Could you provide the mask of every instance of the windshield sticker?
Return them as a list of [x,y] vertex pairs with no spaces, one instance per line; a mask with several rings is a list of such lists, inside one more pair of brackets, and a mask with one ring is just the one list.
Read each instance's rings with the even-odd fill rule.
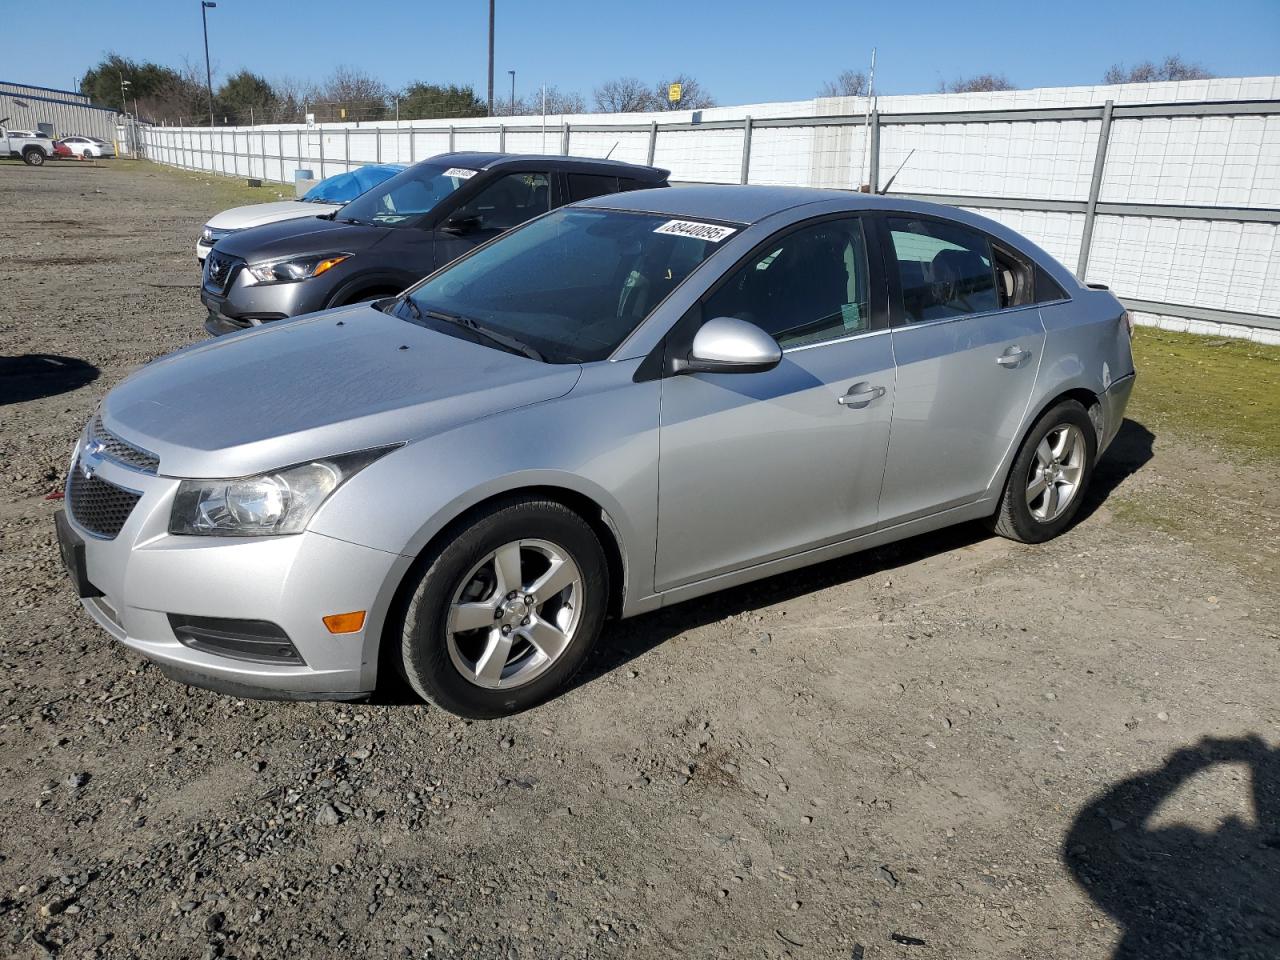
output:
[[466,180],[476,175],[476,171],[464,168],[453,167],[446,170],[443,175],[447,177]]
[[737,228],[697,222],[680,220],[671,220],[658,227],[654,232],[658,234],[668,234],[719,243],[737,231]]

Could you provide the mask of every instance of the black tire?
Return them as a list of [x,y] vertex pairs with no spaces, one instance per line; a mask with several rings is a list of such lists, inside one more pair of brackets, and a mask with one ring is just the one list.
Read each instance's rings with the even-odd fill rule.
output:
[[[454,714],[477,719],[494,718],[520,712],[546,700],[562,689],[584,664],[599,635],[608,604],[609,588],[607,557],[593,529],[578,514],[556,501],[521,497],[498,502],[483,510],[423,559],[417,568],[419,578],[407,602],[402,628],[399,664],[404,678],[421,698]],[[515,540],[546,540],[571,557],[581,574],[583,595],[579,603],[578,625],[570,643],[543,672],[524,684],[508,689],[485,689],[466,677],[456,666],[450,654],[447,633],[450,605],[464,578],[493,551]]]
[[42,150],[31,148],[23,151],[22,158],[25,164],[36,167],[41,166],[45,163],[45,156]]
[[[994,532],[1009,539],[1024,543],[1041,543],[1056,537],[1071,525],[1082,506],[1095,465],[1097,453],[1097,437],[1095,427],[1084,407],[1075,400],[1062,400],[1041,415],[1029,431],[1012,464],[999,507],[990,524]],[[1071,494],[1071,499],[1061,511],[1050,519],[1036,518],[1028,501],[1028,486],[1033,470],[1038,467],[1037,448],[1046,437],[1065,426],[1077,428],[1083,441],[1083,462],[1080,479]]]

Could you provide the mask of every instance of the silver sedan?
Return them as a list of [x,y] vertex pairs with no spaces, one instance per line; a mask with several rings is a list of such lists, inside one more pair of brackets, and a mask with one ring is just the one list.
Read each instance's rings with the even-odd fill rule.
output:
[[1128,315],[1108,291],[1089,289],[1043,251],[1001,225],[967,212],[906,200],[806,189],[708,186],[614,194],[553,211],[478,249],[393,299],[335,309],[184,350],[150,364],[110,392],[74,450],[58,532],[63,556],[87,612],[113,636],[182,681],[245,696],[358,698],[375,690],[380,670],[397,669],[421,696],[463,716],[492,717],[527,708],[559,691],[586,660],[605,622],[962,521],[985,519],[999,535],[1041,542],[1067,529],[1079,511],[1096,461],[1118,430],[1134,378]]

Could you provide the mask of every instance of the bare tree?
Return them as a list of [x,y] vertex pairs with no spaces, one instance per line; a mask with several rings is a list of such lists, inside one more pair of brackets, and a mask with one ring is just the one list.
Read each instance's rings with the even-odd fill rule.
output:
[[611,113],[644,112],[654,109],[654,94],[644,82],[633,77],[626,77],[607,81],[594,90],[595,107],[598,112]]
[[1109,84],[1136,83],[1211,79],[1215,76],[1199,64],[1186,61],[1177,54],[1165,57],[1159,64],[1147,60],[1128,69],[1122,64],[1115,64],[1106,71],[1103,82]]
[[986,73],[976,75],[966,78],[959,78],[949,83],[945,81],[940,82],[938,93],[960,93],[1006,91],[1018,88],[1003,75]]
[[860,71],[844,70],[835,79],[825,82],[819,92],[818,97],[832,97],[845,96],[861,97],[869,95],[869,82],[866,74]]
[[[717,106],[714,98],[694,77],[680,72],[670,79],[659,82],[655,89],[656,104],[653,109],[662,110],[675,110],[702,109]],[[681,84],[681,97],[676,103],[669,100],[669,88],[674,83]]]
[[318,120],[323,122],[341,120],[380,120],[386,116],[388,92],[386,86],[379,80],[361,70],[339,65],[319,88],[315,111]]

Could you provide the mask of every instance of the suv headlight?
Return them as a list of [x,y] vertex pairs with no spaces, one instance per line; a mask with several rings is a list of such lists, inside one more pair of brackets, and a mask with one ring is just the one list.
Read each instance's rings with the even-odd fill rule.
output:
[[238,537],[287,535],[303,532],[311,518],[328,497],[349,478],[397,446],[392,445],[309,462],[246,478],[223,480],[182,480],[175,497],[168,529],[169,534]]
[[265,262],[248,265],[248,271],[257,283],[265,284],[298,281],[321,275],[350,257],[348,253],[332,253],[320,255],[312,255]]

